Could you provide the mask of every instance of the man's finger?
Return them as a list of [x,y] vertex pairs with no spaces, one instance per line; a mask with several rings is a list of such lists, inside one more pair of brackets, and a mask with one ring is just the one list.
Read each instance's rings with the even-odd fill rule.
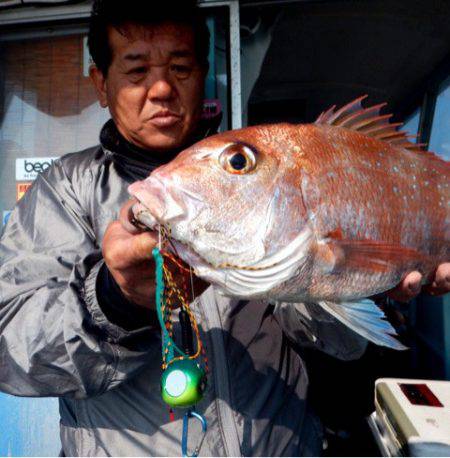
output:
[[421,284],[422,276],[419,272],[415,271],[410,273],[409,273],[397,287],[388,292],[388,296],[395,300],[402,302],[407,302],[412,299],[417,295],[418,295],[421,289]]
[[436,271],[434,280],[431,285],[429,285],[426,289],[427,292],[433,295],[442,295],[450,292],[450,263],[442,263]]
[[133,242],[132,249],[134,249],[134,252],[136,260],[140,259],[142,261],[153,259],[153,250],[158,244],[158,234],[152,231],[148,231],[134,236],[132,242]]
[[131,198],[121,209],[119,219],[123,227],[131,234],[138,234],[144,231],[133,223],[134,217],[132,210],[132,206],[138,202],[135,198]]
[[115,221],[108,226],[103,242],[103,256],[109,268],[122,269],[127,269],[137,265],[145,261],[152,260],[152,254],[153,248],[158,244],[158,234],[151,231],[135,234],[130,234],[119,221]]

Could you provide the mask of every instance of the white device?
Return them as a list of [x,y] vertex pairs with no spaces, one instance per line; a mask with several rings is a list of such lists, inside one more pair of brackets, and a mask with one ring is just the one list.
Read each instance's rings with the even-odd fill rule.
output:
[[381,452],[385,456],[450,456],[450,381],[440,381],[384,378],[376,381],[375,388],[375,412],[369,417],[368,421]]

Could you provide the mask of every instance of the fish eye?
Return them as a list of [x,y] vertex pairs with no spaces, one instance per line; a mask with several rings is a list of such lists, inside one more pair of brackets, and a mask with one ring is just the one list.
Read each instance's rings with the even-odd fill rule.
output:
[[254,151],[248,146],[241,144],[232,144],[226,148],[220,155],[219,160],[222,167],[228,172],[234,174],[245,174],[253,170],[256,166],[256,157]]

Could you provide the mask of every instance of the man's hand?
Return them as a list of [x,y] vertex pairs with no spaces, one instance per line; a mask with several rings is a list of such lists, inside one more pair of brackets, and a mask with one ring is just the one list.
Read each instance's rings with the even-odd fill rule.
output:
[[[402,302],[406,302],[412,299],[420,293],[422,276],[419,272],[415,271],[408,274],[399,285],[388,293],[388,296],[395,300]],[[450,263],[442,263],[435,272],[435,277],[431,284],[423,287],[424,291],[434,295],[442,295],[450,292]]]
[[104,259],[109,271],[114,278],[124,295],[129,301],[147,308],[155,308],[154,300],[155,290],[155,266],[152,255],[152,251],[158,242],[158,236],[152,232],[130,233],[120,221],[114,221],[108,227],[105,233],[102,250]]
[[[155,232],[139,230],[130,223],[131,207],[137,201],[131,200],[121,209],[120,221],[114,221],[108,227],[105,233],[102,250],[104,259],[109,271],[114,278],[124,295],[129,301],[147,308],[155,309],[155,264],[153,258],[152,251],[158,243],[158,236]],[[195,293],[200,294],[207,288],[208,284],[195,280]],[[174,275],[176,281],[177,277]]]

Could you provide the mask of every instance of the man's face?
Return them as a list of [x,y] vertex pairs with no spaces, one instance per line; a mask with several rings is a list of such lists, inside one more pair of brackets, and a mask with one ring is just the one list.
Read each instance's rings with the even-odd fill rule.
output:
[[91,76],[96,86],[102,106],[108,107],[120,133],[130,142],[144,149],[165,151],[183,146],[188,142],[200,119],[206,70],[200,66],[195,54],[194,31],[187,25],[169,23],[160,25],[146,27],[129,23],[121,33],[111,27],[109,31],[109,41],[112,54],[112,62],[105,78],[98,69],[91,70]]

